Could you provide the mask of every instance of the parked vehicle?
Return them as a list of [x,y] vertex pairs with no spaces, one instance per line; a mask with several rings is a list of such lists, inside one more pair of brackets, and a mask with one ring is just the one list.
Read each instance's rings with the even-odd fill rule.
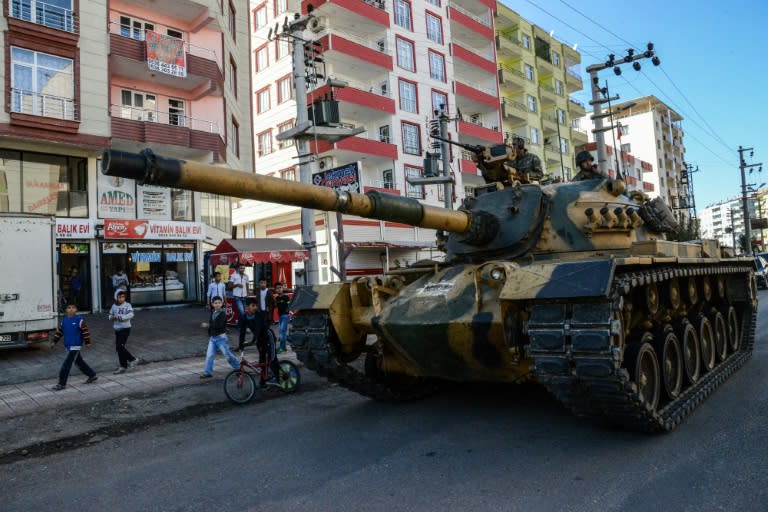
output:
[[768,253],[762,253],[755,255],[755,274],[757,282],[758,287],[762,289],[768,289]]
[[0,252],[0,274],[4,277],[0,281],[0,349],[16,347],[23,347],[49,340],[50,331],[56,328],[58,287],[55,272],[55,218],[51,216],[23,214],[1,213],[0,218],[0,238],[2,245]]

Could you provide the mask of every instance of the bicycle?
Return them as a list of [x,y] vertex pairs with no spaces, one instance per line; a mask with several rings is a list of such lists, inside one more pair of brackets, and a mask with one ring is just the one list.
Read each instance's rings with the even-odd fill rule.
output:
[[[261,380],[262,372],[269,372],[270,359],[257,363],[252,363],[245,358],[243,350],[240,354],[240,368],[233,370],[224,378],[224,392],[228,399],[237,404],[242,405],[252,401],[258,388],[257,379]],[[265,382],[266,387],[274,387],[285,393],[292,393],[297,390],[301,382],[301,377],[298,366],[290,360],[279,360],[279,373],[275,378],[275,382]]]

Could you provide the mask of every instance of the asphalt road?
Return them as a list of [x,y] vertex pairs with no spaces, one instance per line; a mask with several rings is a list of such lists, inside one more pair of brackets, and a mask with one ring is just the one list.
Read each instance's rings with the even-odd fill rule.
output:
[[4,512],[36,510],[225,510],[316,511],[335,510],[396,511],[637,511],[660,510],[689,511],[768,511],[768,461],[765,454],[768,443],[768,351],[765,324],[768,296],[762,291],[757,345],[752,360],[724,384],[672,434],[650,436],[609,429],[575,419],[538,387],[460,389],[415,403],[393,405],[373,402],[337,387],[310,384],[304,392],[237,407],[219,407],[177,422],[148,425],[94,437],[89,446],[0,465]]

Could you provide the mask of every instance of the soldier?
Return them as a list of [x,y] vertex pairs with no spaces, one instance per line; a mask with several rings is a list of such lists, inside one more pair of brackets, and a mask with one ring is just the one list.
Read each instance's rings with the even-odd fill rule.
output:
[[523,138],[519,137],[513,137],[511,143],[515,157],[514,160],[507,162],[508,166],[514,168],[518,173],[521,182],[526,183],[533,181],[540,181],[543,177],[543,171],[539,157],[528,152],[525,148],[525,142]]
[[584,150],[579,152],[576,158],[576,162],[579,172],[573,177],[571,181],[581,181],[591,179],[602,179],[606,177],[599,171],[598,165],[593,164],[593,157],[589,151]]

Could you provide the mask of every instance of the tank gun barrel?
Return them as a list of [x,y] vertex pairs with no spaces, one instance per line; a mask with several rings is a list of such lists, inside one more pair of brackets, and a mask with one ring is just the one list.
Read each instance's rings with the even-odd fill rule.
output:
[[476,145],[472,144],[462,143],[433,134],[429,135],[434,139],[442,141],[462,148],[477,154],[479,157],[487,148],[481,145]]
[[212,165],[158,156],[148,149],[138,153],[110,150],[104,151],[102,159],[102,173],[109,176],[133,179],[143,184],[164,186],[326,211],[337,211],[366,218],[398,222],[411,225],[457,233],[465,233],[472,230],[472,215],[468,212],[425,205],[414,199],[373,191],[364,194],[349,192],[340,192],[331,188],[290,181],[272,177],[232,170]]

